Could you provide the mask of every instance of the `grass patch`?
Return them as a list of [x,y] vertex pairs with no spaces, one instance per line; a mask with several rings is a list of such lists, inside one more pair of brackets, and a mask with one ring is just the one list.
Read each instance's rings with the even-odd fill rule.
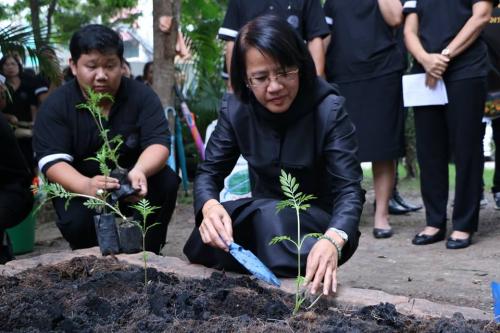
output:
[[[407,174],[405,169],[403,165],[399,164],[398,171],[399,175],[398,190],[402,192],[420,192],[420,183],[419,178],[407,178]],[[362,184],[363,188],[368,189],[373,187],[373,176],[371,168],[363,168],[363,172],[364,178]],[[485,186],[484,189],[485,192],[489,192],[492,186],[493,177],[494,171],[493,169],[485,169],[483,173],[483,178]],[[453,191],[455,187],[456,170],[454,164],[449,164],[449,188]]]

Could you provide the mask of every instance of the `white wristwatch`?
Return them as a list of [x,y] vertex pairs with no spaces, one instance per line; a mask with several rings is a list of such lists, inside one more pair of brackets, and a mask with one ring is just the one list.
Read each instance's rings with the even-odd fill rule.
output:
[[327,230],[332,230],[334,232],[346,242],[348,241],[348,237],[347,233],[342,230],[332,227]]

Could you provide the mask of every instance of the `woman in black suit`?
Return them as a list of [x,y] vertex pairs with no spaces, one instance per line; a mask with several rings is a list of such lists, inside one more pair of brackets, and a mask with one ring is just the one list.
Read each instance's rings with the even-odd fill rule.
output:
[[[242,270],[241,266],[227,253],[229,243],[234,241],[251,250],[276,274],[291,277],[297,274],[297,249],[286,241],[269,247],[269,242],[274,236],[287,235],[294,239],[298,236],[295,212],[290,207],[276,215],[276,205],[283,197],[279,179],[281,169],[297,178],[302,193],[314,194],[317,198],[301,216],[301,233],[324,233],[324,239],[307,238],[301,255],[307,256],[306,279],[312,282],[312,293],[316,291],[322,281],[325,295],[336,290],[336,267],[348,260],[357,248],[359,236],[358,225],[365,196],[360,186],[362,175],[356,155],[357,146],[354,129],[343,108],[344,99],[325,81],[317,77],[314,63],[304,43],[288,23],[274,16],[261,16],[242,27],[236,40],[232,57],[231,79],[235,95],[228,95],[224,101],[217,125],[207,145],[205,161],[199,167],[194,185],[196,226],[184,249],[190,261],[212,267],[229,270]],[[248,161],[253,197],[219,203],[219,193],[223,186],[223,181],[233,168],[240,154]]]

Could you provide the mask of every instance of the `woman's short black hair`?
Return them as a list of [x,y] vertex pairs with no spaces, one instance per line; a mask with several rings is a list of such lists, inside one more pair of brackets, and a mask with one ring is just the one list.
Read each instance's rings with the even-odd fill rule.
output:
[[150,61],[146,63],[143,68],[143,76],[142,74],[143,80],[147,80],[146,79],[148,75],[149,69],[153,64],[153,63],[154,62]]
[[23,66],[21,62],[19,57],[13,54],[9,53],[8,53],[0,59],[0,73],[4,74],[3,73],[3,67],[6,61],[10,58],[15,59],[13,60],[17,63],[19,71],[18,70],[18,74],[20,77],[23,72]]
[[273,59],[283,68],[298,67],[300,79],[298,87],[303,87],[313,80],[316,76],[315,66],[312,58],[304,42],[290,25],[284,20],[274,15],[263,15],[249,22],[241,28],[237,36],[233,50],[231,65],[231,85],[236,96],[244,103],[248,103],[252,92],[247,86],[246,65],[246,53],[250,48],[254,48]]
[[122,62],[124,49],[123,42],[118,33],[108,27],[97,24],[91,24],[83,27],[74,33],[70,41],[69,47],[71,55],[72,61],[76,63],[82,54],[87,54],[93,51],[97,51],[103,54],[116,54]]

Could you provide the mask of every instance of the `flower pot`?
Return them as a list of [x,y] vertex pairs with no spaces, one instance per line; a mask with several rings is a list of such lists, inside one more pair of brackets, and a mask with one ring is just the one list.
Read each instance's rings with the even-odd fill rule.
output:
[[120,248],[121,252],[129,254],[132,253],[136,253],[142,251],[142,233],[140,227],[136,224],[130,221],[126,221],[118,225],[118,232],[119,236]]
[[112,214],[101,214],[94,216],[94,220],[98,243],[100,248],[101,253],[103,256],[111,254],[115,254],[119,253],[120,249],[119,244],[119,238],[115,221],[115,216]]

